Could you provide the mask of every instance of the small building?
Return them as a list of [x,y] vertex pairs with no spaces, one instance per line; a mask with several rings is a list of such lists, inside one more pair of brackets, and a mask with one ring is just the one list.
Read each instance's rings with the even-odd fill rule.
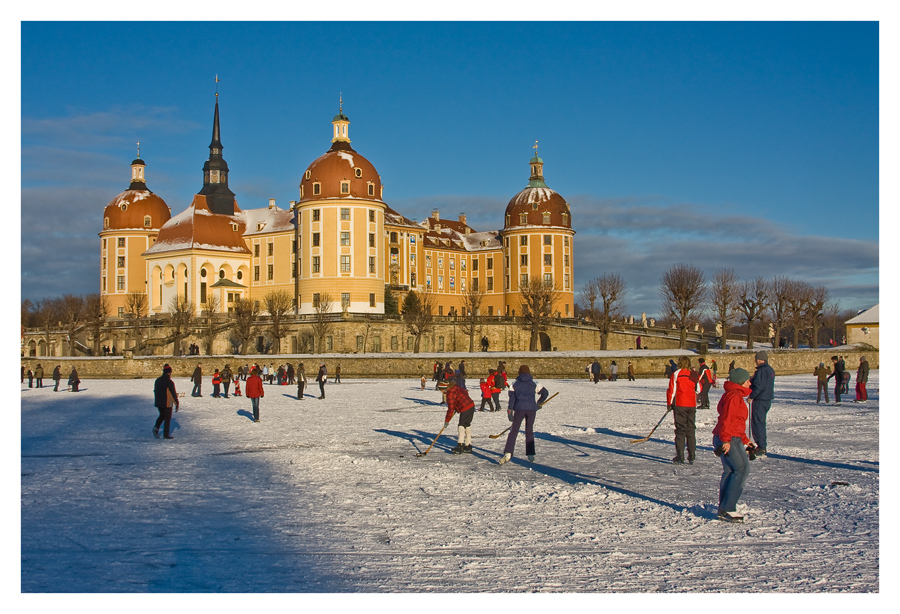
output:
[[845,323],[847,344],[864,343],[879,348],[879,304],[876,305],[860,313],[856,316]]

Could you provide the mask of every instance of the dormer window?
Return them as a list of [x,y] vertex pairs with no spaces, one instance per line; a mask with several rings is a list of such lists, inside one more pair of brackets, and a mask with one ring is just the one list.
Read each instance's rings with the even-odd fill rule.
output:
[[122,203],[121,203],[120,207],[123,212],[127,210],[128,204],[129,203],[124,202]]
[[110,226],[109,218],[107,217],[105,218],[104,219],[104,229],[108,229]]
[[258,223],[257,226],[257,231],[261,231],[263,228],[264,224],[262,223]]
[[235,232],[239,231],[238,230],[238,224],[236,223],[231,223],[232,230]]
[[362,169],[357,167],[357,168],[354,169],[354,173],[356,178],[361,178],[362,176]]
[[568,225],[568,220],[569,214],[567,213],[563,213],[561,214],[562,220],[562,224],[564,225]]
[[321,183],[317,182],[313,184],[313,196],[317,196],[321,194]]
[[527,224],[527,213],[521,213],[520,216],[520,221],[519,219],[520,224]]
[[144,227],[151,227],[151,216],[145,216],[144,219]]
[[550,224],[551,222],[550,213],[548,212],[543,212],[543,223],[546,224]]
[[348,181],[342,181],[341,184],[341,194],[349,194],[350,192],[350,182]]
[[305,173],[305,178],[307,181],[310,180],[311,176],[311,171],[309,170],[308,169]]
[[368,194],[369,196],[373,196],[375,195],[374,190],[374,184],[369,182],[367,187],[368,189]]

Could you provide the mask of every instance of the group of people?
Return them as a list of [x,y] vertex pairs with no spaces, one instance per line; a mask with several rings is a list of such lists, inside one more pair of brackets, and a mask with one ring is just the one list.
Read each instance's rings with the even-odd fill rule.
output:
[[[585,367],[585,372],[589,374],[590,379],[596,384],[602,379],[607,379],[603,372],[602,366],[596,357],[591,364]],[[618,365],[614,359],[610,365],[609,369],[610,373],[608,377],[608,381],[617,381],[618,377]],[[632,362],[628,361],[626,372],[628,381],[635,381],[635,370]]]
[[[23,384],[26,378],[28,379],[28,388],[38,387],[42,389],[43,385],[44,370],[39,362],[34,369],[26,369],[24,365],[21,368],[21,380]],[[78,376],[77,369],[73,366],[68,379],[67,384],[68,388],[73,392],[78,392],[79,388],[80,380]],[[54,392],[58,392],[61,379],[62,379],[61,370],[61,366],[57,365],[54,369],[52,375],[54,382]]]
[[[849,394],[850,373],[846,368],[844,357],[837,355],[830,357],[834,368],[825,366],[821,361],[812,374],[817,377],[817,403],[820,403],[823,393],[825,398],[825,404],[830,403],[828,396],[828,381],[834,378],[834,392],[835,405],[841,405],[841,396]],[[861,356],[856,376],[855,392],[856,396],[854,402],[861,403],[866,403],[868,399],[866,385],[868,381],[869,365],[865,356]]]
[[[229,398],[229,392],[232,381],[235,385],[234,396],[241,396],[240,381],[246,381],[248,390],[246,394],[250,399],[249,383],[254,374],[259,377],[261,382],[273,385],[292,385],[296,382],[298,389],[297,395],[299,400],[303,400],[307,380],[304,364],[300,362],[295,372],[293,364],[282,365],[272,374],[268,366],[260,368],[258,364],[247,366],[239,367],[236,375],[227,363],[222,369],[215,368],[211,378],[213,389],[212,398]],[[196,397],[202,396],[202,364],[198,363],[191,376],[190,380],[193,384],[191,396]],[[315,382],[319,383],[320,391],[320,399],[325,399],[324,386],[327,380],[327,369],[323,361],[320,366]],[[336,366],[336,376],[339,383],[340,364]]]

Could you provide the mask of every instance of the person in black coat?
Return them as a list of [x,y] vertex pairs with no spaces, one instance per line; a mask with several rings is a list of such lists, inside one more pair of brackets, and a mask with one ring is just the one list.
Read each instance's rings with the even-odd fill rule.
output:
[[75,367],[73,367],[68,380],[68,386],[71,387],[72,392],[78,392],[78,386],[80,382],[77,371]]
[[190,380],[193,384],[192,397],[198,397],[202,396],[201,392],[202,376],[201,364],[199,362],[193,373]]
[[325,397],[324,387],[327,380],[327,370],[324,362],[320,364],[318,373],[315,381],[318,382],[320,390],[320,395],[319,399],[324,399]]
[[164,423],[164,439],[174,439],[170,434],[170,426],[172,415],[172,409],[173,405],[178,408],[179,404],[176,389],[174,383],[171,379],[172,368],[166,363],[163,369],[163,374],[155,380],[154,387],[154,405],[159,409],[159,416],[156,421],[153,430],[153,434],[155,438],[159,438],[159,426]]
[[755,457],[766,456],[767,439],[766,426],[766,418],[774,396],[774,386],[775,372],[767,361],[767,353],[763,351],[758,351],[755,356],[757,367],[755,373],[750,379],[751,394],[747,397],[751,400],[751,413],[750,418],[752,438],[756,446]]
[[844,374],[845,364],[843,360],[839,360],[838,356],[832,356],[831,359],[834,365],[834,370],[832,374],[827,377],[826,381],[831,378],[835,378],[835,387],[834,389],[835,405],[841,404],[841,396],[843,389]]
[[58,364],[54,369],[52,377],[55,383],[54,392],[58,391],[59,384],[61,379],[61,374],[60,367]]

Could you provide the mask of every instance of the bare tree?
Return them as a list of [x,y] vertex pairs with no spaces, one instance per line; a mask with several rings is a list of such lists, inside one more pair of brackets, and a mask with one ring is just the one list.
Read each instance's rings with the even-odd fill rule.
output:
[[742,319],[747,323],[748,349],[753,349],[753,323],[762,319],[768,306],[768,284],[762,277],[758,277],[753,280],[742,282],[739,287],[739,294],[736,309],[742,315]]
[[608,350],[608,341],[612,328],[613,322],[624,315],[624,298],[627,293],[626,281],[617,273],[611,273],[600,276],[586,283],[580,297],[585,306],[584,310],[601,334],[601,350]]
[[686,345],[687,330],[690,323],[698,317],[703,306],[706,294],[705,277],[702,271],[697,267],[690,264],[680,263],[672,266],[664,273],[661,279],[660,295],[662,299],[662,309],[665,317],[674,323],[680,330],[680,348],[684,349]]
[[434,317],[434,296],[427,288],[421,293],[413,291],[408,292],[404,300],[402,318],[407,329],[414,337],[413,353],[419,353],[422,336],[431,331],[433,327]]
[[776,276],[768,282],[769,310],[774,331],[773,348],[777,346],[781,331],[785,328],[788,317],[788,313],[787,296],[790,291],[790,286],[791,280],[784,276]]
[[91,334],[93,355],[97,356],[100,355],[100,347],[101,337],[106,320],[109,316],[109,301],[107,295],[96,293],[94,294],[89,294],[85,296],[85,319],[87,327]]
[[75,337],[83,326],[86,315],[84,295],[63,294],[60,305],[60,313],[61,319],[66,335],[66,339],[69,347],[70,355],[74,355],[76,344],[80,344]]
[[469,352],[474,352],[474,340],[475,334],[480,330],[481,313],[486,294],[484,287],[479,285],[479,278],[473,278],[463,294],[463,305],[465,313],[461,322],[460,327],[463,333],[469,337]]
[[234,300],[232,304],[232,327],[240,343],[240,354],[247,354],[247,350],[249,343],[256,331],[257,320],[259,313],[259,305],[257,301],[242,297]]
[[221,305],[221,300],[219,295],[214,292],[207,292],[205,302],[201,304],[202,309],[202,313],[205,317],[201,331],[201,337],[205,345],[206,355],[213,355],[213,349],[214,343],[219,334],[232,327],[231,323],[222,321],[223,319],[219,313]]
[[333,323],[329,316],[332,311],[332,305],[334,301],[329,293],[323,293],[319,295],[317,303],[314,299],[314,320],[312,326],[314,336],[316,340],[316,350],[321,353],[324,353],[325,337],[333,330]]
[[182,342],[187,337],[191,321],[196,311],[196,306],[193,300],[189,299],[187,295],[175,295],[170,302],[169,309],[173,331],[171,336],[173,345],[173,355],[182,355]]
[[134,346],[133,351],[135,355],[140,355],[143,350],[143,319],[147,314],[149,306],[149,300],[146,293],[133,292],[126,294],[124,304],[125,315],[130,324],[134,341]]
[[818,286],[811,289],[806,311],[806,325],[810,330],[810,348],[814,349],[818,348],[818,338],[819,330],[822,325],[826,304],[828,303],[829,295],[828,289],[824,286]]
[[741,296],[741,288],[734,270],[730,268],[722,268],[714,273],[709,289],[709,301],[715,317],[715,322],[721,329],[719,344],[720,349],[726,348],[728,328],[736,321],[739,312],[737,306]]
[[47,352],[49,353],[50,349],[50,336],[53,329],[60,321],[62,317],[62,308],[61,299],[57,298],[45,298],[38,302],[36,309],[36,319],[39,327],[44,335]]
[[561,294],[556,289],[553,283],[546,283],[540,276],[531,276],[526,285],[520,287],[519,293],[522,317],[524,321],[523,328],[530,332],[529,351],[536,351],[538,347],[539,334],[546,330],[552,319],[554,306],[561,298]]
[[826,326],[831,329],[831,340],[836,341],[836,334],[839,324],[842,320],[842,310],[840,302],[838,299],[834,299],[827,302],[823,310],[823,319]]
[[798,280],[789,280],[787,287],[787,291],[785,298],[787,309],[787,321],[791,326],[793,330],[793,340],[792,344],[795,349],[799,347],[801,332],[803,331],[806,319],[806,312],[810,299],[812,291],[812,287],[806,282]]
[[275,354],[281,354],[281,341],[287,334],[284,324],[287,314],[293,311],[293,296],[285,290],[278,290],[267,293],[263,299],[263,306],[270,318],[270,323],[268,329],[269,334],[275,339]]

